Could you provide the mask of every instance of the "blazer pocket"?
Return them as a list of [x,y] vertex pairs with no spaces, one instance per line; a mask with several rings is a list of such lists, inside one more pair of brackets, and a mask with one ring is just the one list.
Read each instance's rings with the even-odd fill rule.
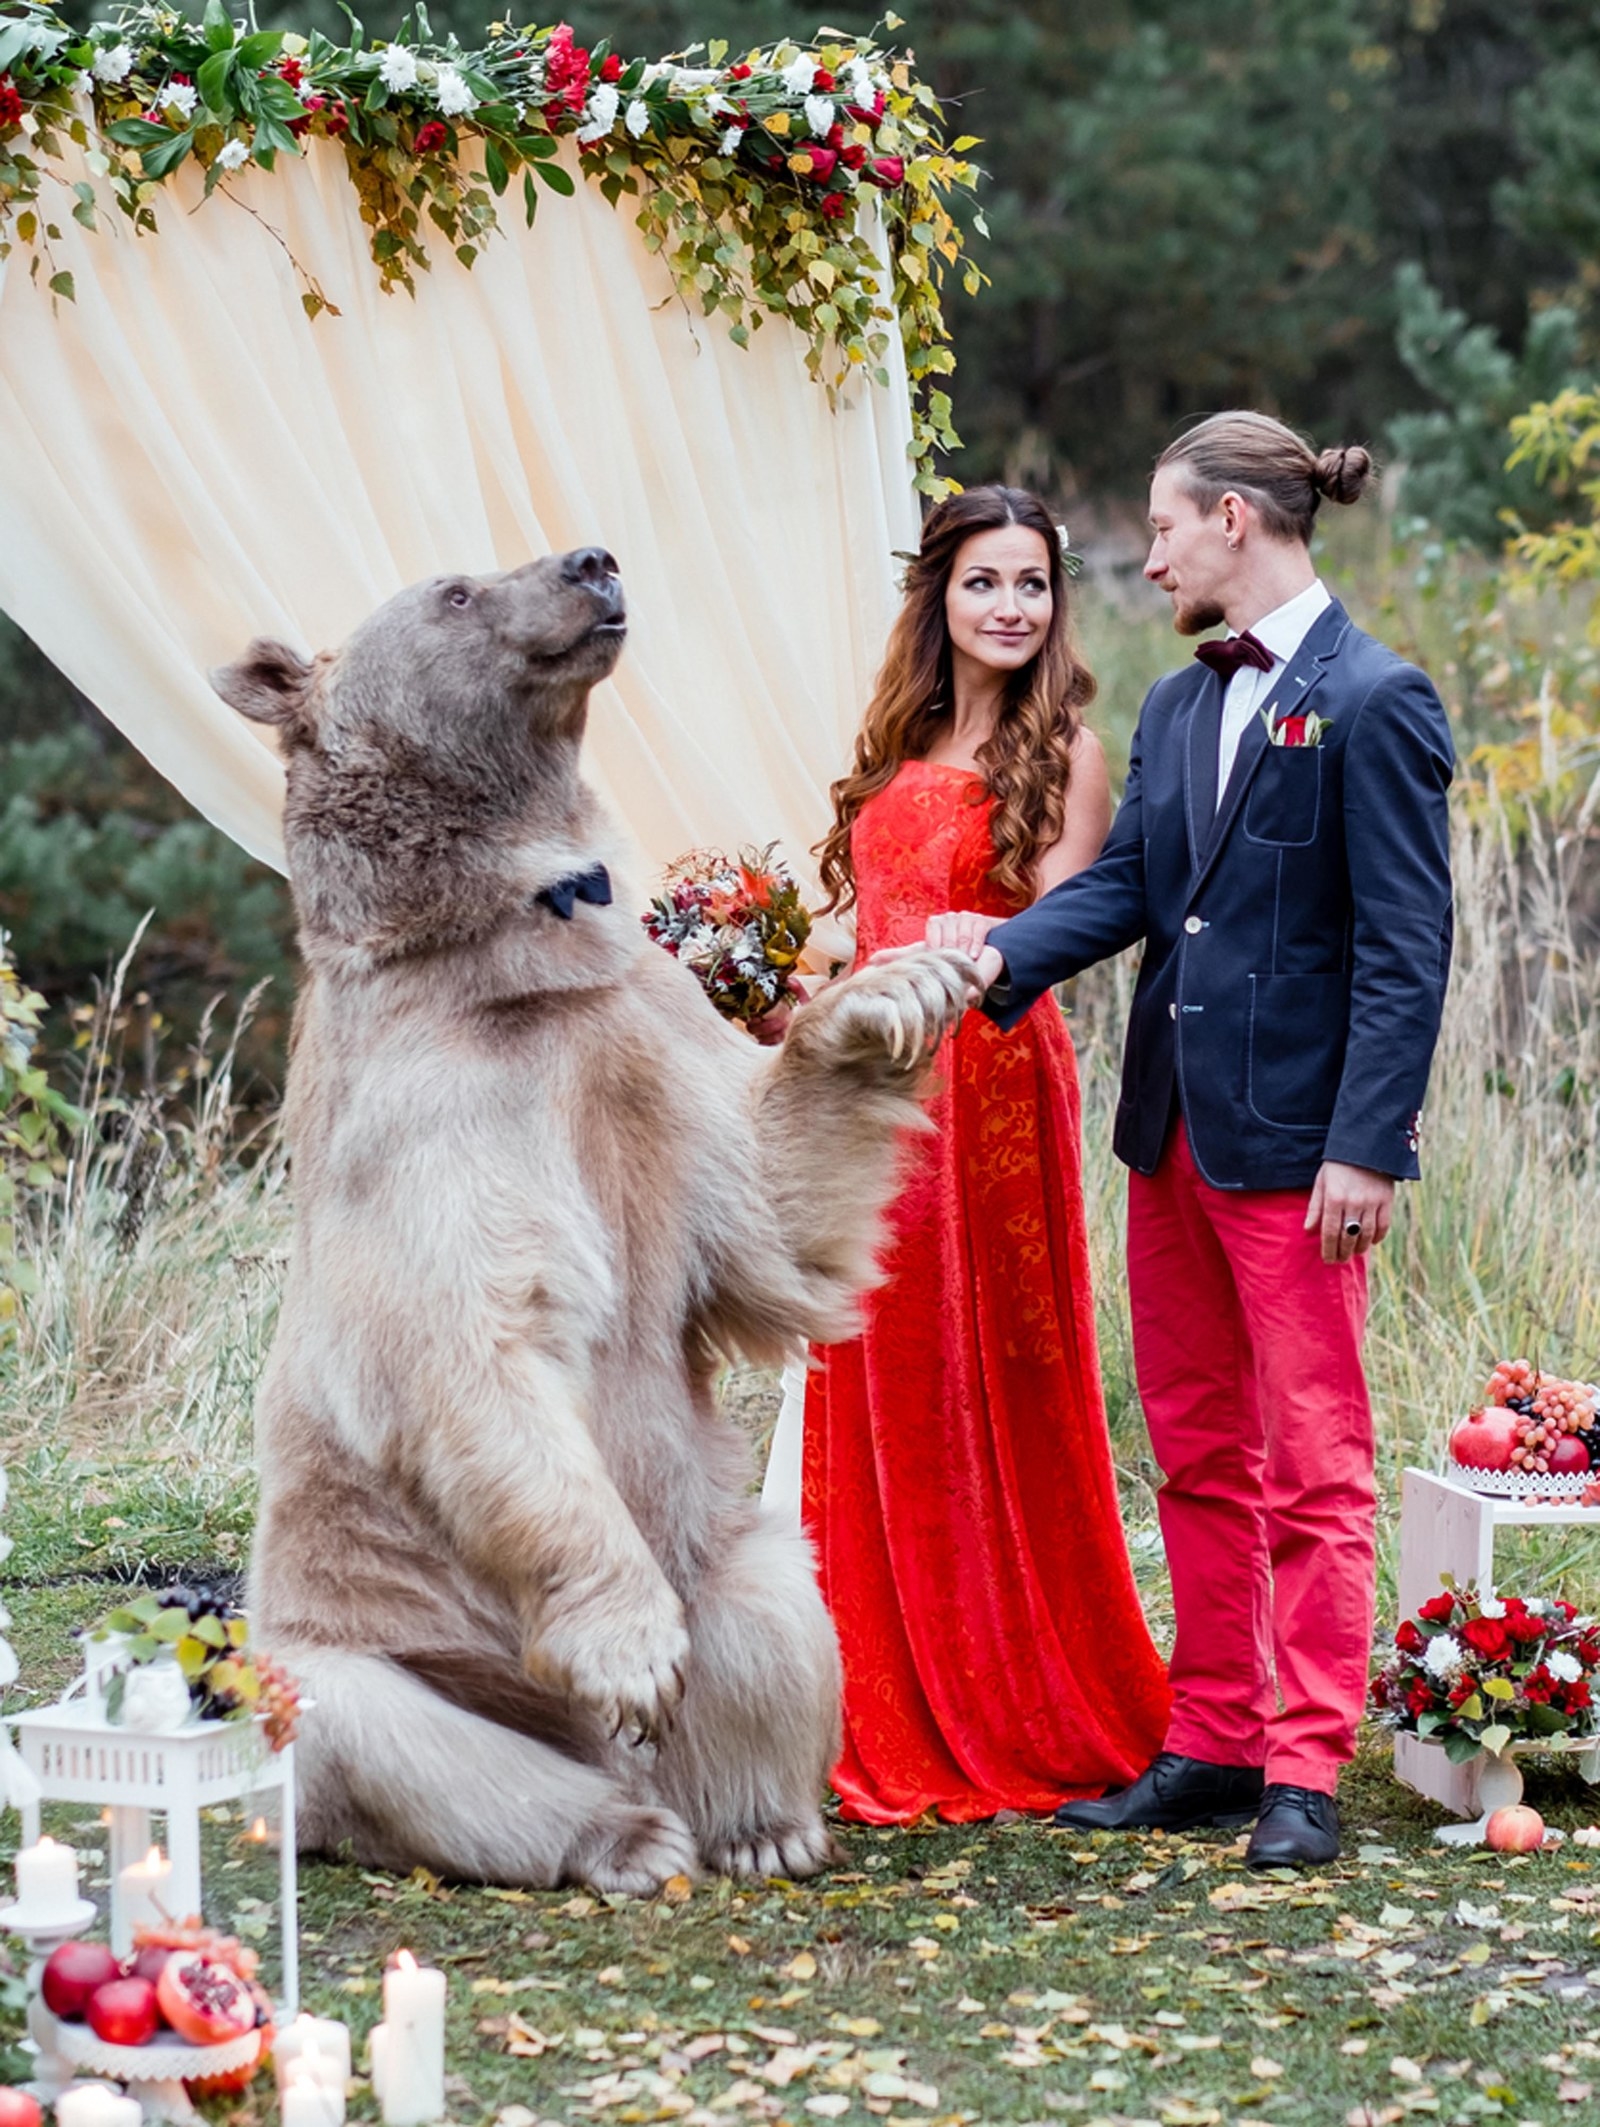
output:
[[1335,973],[1270,977],[1249,975],[1250,995],[1246,1053],[1246,1094],[1249,1110],[1263,1123],[1286,1129],[1324,1130],[1331,1121],[1340,1083],[1348,1031],[1349,993],[1346,977]]
[[1282,845],[1306,845],[1315,839],[1319,822],[1323,753],[1321,747],[1268,746],[1254,775],[1245,806],[1244,831],[1250,840]]

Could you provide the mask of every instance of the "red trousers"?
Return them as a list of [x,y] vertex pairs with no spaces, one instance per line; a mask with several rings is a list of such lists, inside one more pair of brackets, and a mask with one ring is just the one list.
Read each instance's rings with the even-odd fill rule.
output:
[[1201,1179],[1179,1121],[1153,1177],[1130,1177],[1128,1263],[1137,1378],[1155,1454],[1166,1478],[1158,1500],[1177,1617],[1167,1749],[1218,1764],[1265,1767],[1265,1779],[1333,1793],[1340,1764],[1351,1758],[1366,1691],[1373,1625],[1375,1494],[1372,1420],[1360,1353],[1368,1300],[1365,1259],[1325,1265],[1318,1233],[1303,1231],[1309,1191],[1222,1191]]

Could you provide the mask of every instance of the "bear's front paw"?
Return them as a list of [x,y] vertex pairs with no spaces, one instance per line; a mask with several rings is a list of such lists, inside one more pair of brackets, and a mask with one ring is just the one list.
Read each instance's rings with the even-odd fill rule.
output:
[[683,1692],[689,1644],[681,1601],[651,1560],[560,1588],[548,1598],[536,1633],[524,1656],[529,1675],[584,1702],[598,1713],[613,1735],[628,1732],[636,1742],[654,1741],[670,1721]]
[[795,1017],[797,1033],[808,1017],[816,1014],[815,1035],[842,1062],[887,1064],[910,1073],[926,1061],[981,993],[973,961],[966,955],[952,950],[925,949],[881,965],[869,965],[827,991]]
[[817,1814],[804,1819],[723,1837],[702,1845],[701,1857],[708,1872],[748,1879],[779,1878],[795,1880],[814,1875],[843,1859],[843,1851]]

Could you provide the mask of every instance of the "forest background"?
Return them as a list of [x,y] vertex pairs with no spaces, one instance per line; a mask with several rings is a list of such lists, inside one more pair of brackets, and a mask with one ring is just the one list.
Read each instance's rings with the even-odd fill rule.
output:
[[[1600,322],[1600,3],[1585,0],[1065,0],[1019,7],[996,0],[903,0],[907,43],[961,130],[981,135],[989,286],[978,300],[952,294],[961,481],[1000,477],[1037,486],[1129,576],[1149,459],[1186,417],[1232,403],[1268,407],[1327,441],[1365,439],[1392,463],[1386,533],[1406,545],[1424,593],[1444,579],[1441,561],[1499,548],[1509,507],[1535,522],[1558,507],[1525,470],[1505,473],[1510,416],[1593,371]],[[153,1081],[163,1052],[187,1042],[211,998],[266,982],[238,1082],[264,1101],[279,1080],[292,984],[292,927],[284,885],[189,811],[9,623],[0,622],[0,917],[20,966],[51,1004],[45,1047],[56,1051],[149,910],[122,1011],[136,1069]],[[739,46],[817,27],[791,0],[576,0],[577,32],[653,56],[719,35]],[[340,26],[331,0],[258,0],[261,24]],[[434,0],[432,24],[475,43],[486,0]],[[1114,751],[1138,703],[1106,701]],[[400,11],[390,4],[366,12],[369,34],[392,31]],[[1117,571],[1104,568],[1088,588],[1118,589]]]

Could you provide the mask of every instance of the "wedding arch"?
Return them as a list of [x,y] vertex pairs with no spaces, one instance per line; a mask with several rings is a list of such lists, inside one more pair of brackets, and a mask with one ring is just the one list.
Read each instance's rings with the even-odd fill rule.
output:
[[693,844],[779,841],[803,871],[893,608],[894,553],[916,541],[916,489],[938,491],[932,453],[949,435],[945,275],[978,283],[949,204],[977,175],[906,57],[834,35],[732,55],[720,45],[653,62],[575,44],[571,30],[491,27],[478,51],[433,40],[421,10],[388,45],[254,30],[212,0],[198,22],[145,0],[82,32],[31,0],[0,1],[0,604],[200,810],[255,854],[281,865],[281,767],[267,743],[212,696],[204,673],[261,632],[310,650],[332,645],[389,592],[438,569],[492,570],[570,545],[603,542],[619,556],[634,618],[630,653],[592,715],[592,767],[650,858],[661,862]]

